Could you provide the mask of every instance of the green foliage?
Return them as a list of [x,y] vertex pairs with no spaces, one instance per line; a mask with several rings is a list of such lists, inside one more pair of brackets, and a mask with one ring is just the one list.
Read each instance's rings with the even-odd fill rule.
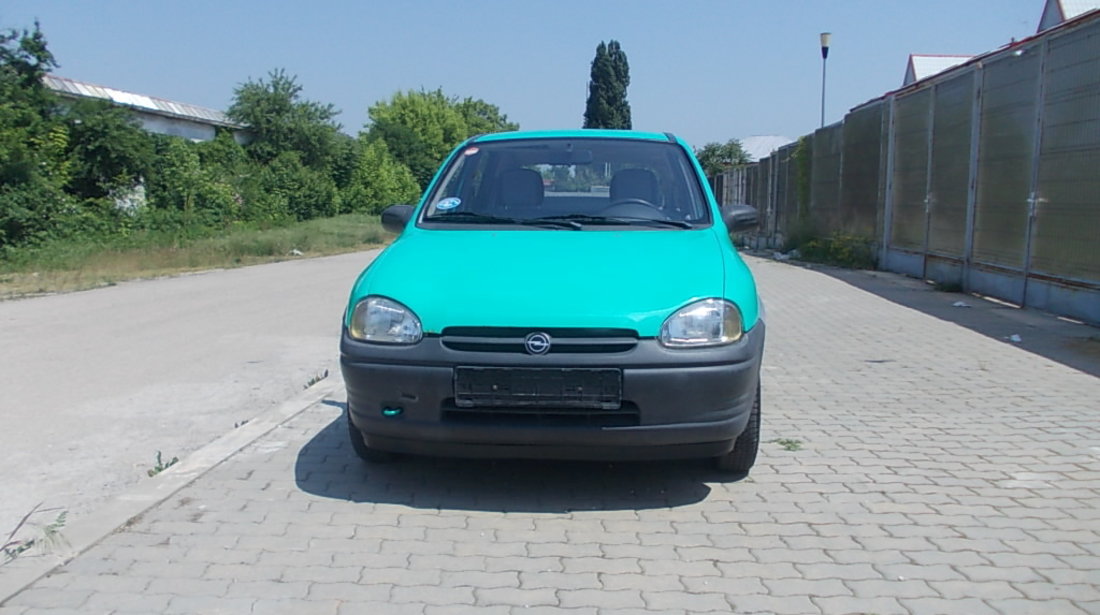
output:
[[387,102],[379,102],[369,108],[367,113],[372,121],[368,136],[384,140],[394,157],[408,167],[421,187],[426,187],[439,164],[451,149],[470,135],[465,119],[452,100],[446,97],[440,89],[432,91],[418,91],[398,92]]
[[68,189],[77,198],[102,198],[108,196],[113,190],[138,184],[149,171],[153,156],[153,144],[149,134],[142,130],[127,110],[99,100],[78,100],[67,105],[62,116],[67,132],[66,138],[69,158]]
[[631,109],[626,96],[630,81],[628,59],[617,41],[612,40],[608,43],[601,42],[597,47],[596,54],[591,66],[589,90],[584,117],[583,128],[628,129],[632,128]]
[[232,120],[249,125],[252,139],[246,149],[254,159],[262,163],[269,163],[285,152],[293,151],[298,153],[303,164],[317,170],[327,169],[336,153],[339,125],[333,119],[339,112],[331,105],[300,99],[302,87],[297,83],[295,76],[288,76],[282,68],[270,72],[267,80],[247,81],[235,90],[234,101],[226,113]]
[[66,213],[71,214],[77,210],[76,201],[70,196],[64,193],[58,185],[36,175],[30,181],[0,184],[0,248],[16,245],[37,243],[51,236],[59,235],[56,224]]
[[370,108],[372,124],[361,139],[340,133],[334,106],[306,100],[295,77],[278,68],[260,80],[249,80],[236,88],[228,116],[248,126],[249,140],[243,147],[229,130],[220,130],[213,141],[200,143],[144,132],[127,109],[102,101],[58,97],[43,84],[42,78],[57,65],[37,24],[33,30],[0,30],[0,265],[42,254],[37,248],[62,244],[104,245],[141,238],[178,244],[247,225],[266,228],[350,211],[375,213],[391,203],[414,203],[445,155],[460,142],[473,134],[518,129],[498,107],[476,98],[448,98],[441,90],[401,93]]
[[809,239],[796,246],[801,254],[800,258],[805,261],[816,262],[849,268],[864,269],[875,269],[877,264],[877,252],[874,248],[874,241],[870,238],[837,233],[827,237]]
[[158,450],[156,454],[156,464],[146,472],[149,477],[153,477],[161,473],[180,461],[177,456],[173,456],[171,460],[165,461],[163,460],[161,451]]
[[41,79],[50,70],[58,65],[53,55],[48,49],[45,37],[36,20],[33,31],[9,29],[0,32],[0,99],[13,101],[19,104],[28,104],[33,107],[42,115],[54,103],[54,97],[42,83]]
[[[206,147],[170,137],[164,137],[157,140],[157,156],[147,182],[147,193],[150,204],[157,209],[178,212],[180,223],[204,226],[224,224],[238,217],[240,206],[239,194],[229,182],[231,176],[215,162],[203,166],[200,151],[205,151],[208,158],[228,153],[218,150],[225,147],[225,142]],[[227,164],[233,164],[232,159]]]
[[305,166],[302,162],[297,152],[283,152],[259,173],[259,187],[262,194],[261,201],[265,205],[260,209],[272,220],[277,220],[284,215],[288,215],[297,220],[307,220],[312,218],[332,216],[338,213],[337,191],[335,183],[328,175]]
[[749,156],[744,150],[739,140],[731,139],[724,143],[710,142],[700,148],[696,149],[695,153],[705,173],[709,177],[715,176],[732,167],[750,163]]
[[409,168],[421,189],[427,187],[434,173],[445,157],[458,143],[475,134],[518,129],[518,125],[507,121],[507,117],[496,106],[481,100],[468,98],[461,101],[446,96],[441,89],[431,91],[416,91],[398,92],[388,101],[379,102],[367,109],[371,122],[368,135],[371,139],[382,139],[395,159]]
[[499,107],[479,99],[467,98],[454,105],[466,122],[468,136],[490,133],[512,131],[518,130],[519,125],[508,121],[507,115],[501,113]]
[[389,205],[415,203],[418,199],[420,190],[411,171],[391,155],[385,142],[381,139],[368,139],[361,149],[361,153],[349,184],[343,191],[341,200],[344,212],[366,212],[376,214]]

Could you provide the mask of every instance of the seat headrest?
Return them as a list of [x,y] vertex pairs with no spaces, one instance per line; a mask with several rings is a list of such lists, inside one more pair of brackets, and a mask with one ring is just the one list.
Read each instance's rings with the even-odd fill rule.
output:
[[626,199],[641,199],[652,204],[658,204],[659,198],[658,181],[655,174],[647,169],[633,168],[617,171],[613,177],[610,186],[610,200],[615,201]]
[[537,171],[526,169],[511,169],[501,174],[500,181],[500,203],[506,209],[532,209],[540,206],[544,198],[543,178]]

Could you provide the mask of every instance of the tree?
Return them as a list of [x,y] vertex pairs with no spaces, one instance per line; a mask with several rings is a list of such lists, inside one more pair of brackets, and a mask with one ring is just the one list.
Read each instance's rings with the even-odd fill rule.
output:
[[512,131],[518,130],[519,125],[508,121],[507,115],[501,113],[498,107],[482,100],[468,97],[455,106],[466,121],[469,136],[488,133]]
[[617,41],[613,40],[606,44],[602,42],[597,46],[595,58],[592,63],[583,128],[632,129],[631,110],[627,97],[627,89],[630,83],[629,68],[626,55]]
[[80,198],[100,198],[108,196],[113,189],[130,188],[140,183],[149,170],[154,153],[152,140],[127,110],[100,100],[79,100],[69,103],[63,114],[67,127],[71,174],[68,186],[70,191]]
[[47,47],[45,38],[36,21],[33,31],[10,29],[0,31],[0,249],[44,239],[57,231],[57,219],[75,210],[75,202],[61,190],[69,178],[67,160],[68,136],[65,126],[53,116],[58,100],[42,83],[41,78],[57,64]]
[[420,190],[411,171],[391,155],[385,141],[379,138],[371,139],[367,138],[362,146],[357,166],[352,173],[351,180],[347,188],[343,191],[341,200],[344,211],[364,212],[378,214],[388,205],[414,203],[418,198]]
[[705,173],[709,177],[717,175],[734,166],[747,164],[751,161],[738,139],[731,139],[724,143],[713,142],[696,149],[695,153]]
[[246,148],[254,159],[263,164],[269,163],[285,152],[296,152],[303,164],[315,170],[326,170],[337,152],[337,137],[340,125],[333,120],[340,113],[331,105],[300,99],[302,87],[297,83],[295,76],[288,76],[282,68],[270,72],[267,80],[248,81],[235,89],[234,101],[226,114],[235,121],[248,125],[253,138]]
[[369,108],[368,112],[371,122],[368,133],[369,139],[383,139],[394,158],[409,168],[421,188],[426,187],[442,160],[458,143],[475,134],[518,129],[518,125],[507,121],[507,116],[501,113],[499,108],[482,100],[469,98],[461,101],[446,96],[441,89],[431,91],[416,91],[398,92],[388,101],[379,102]]

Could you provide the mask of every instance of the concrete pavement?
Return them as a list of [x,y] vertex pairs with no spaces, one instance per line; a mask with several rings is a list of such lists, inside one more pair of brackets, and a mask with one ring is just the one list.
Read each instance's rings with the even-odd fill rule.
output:
[[0,303],[0,411],[5,421],[0,433],[0,494],[0,531],[7,532],[37,503],[69,510],[69,523],[91,513],[109,498],[148,480],[145,472],[154,466],[158,450],[164,459],[182,458],[242,423],[278,405],[301,390],[312,377],[335,368],[341,315],[353,278],[376,255],[376,251],[119,284],[114,287]]
[[933,614],[1100,613],[1100,380],[1085,371],[904,305],[817,271],[751,258],[768,306],[769,334],[764,367],[764,441],[758,465],[746,481],[724,482],[703,463],[594,464],[413,459],[372,467],[356,460],[346,441],[338,381],[328,384],[331,394],[274,428],[58,569],[2,603],[0,615],[60,613],[803,613]]

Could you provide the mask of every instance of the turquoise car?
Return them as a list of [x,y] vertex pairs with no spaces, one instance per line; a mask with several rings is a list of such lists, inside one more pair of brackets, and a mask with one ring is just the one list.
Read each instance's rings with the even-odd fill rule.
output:
[[690,147],[673,135],[632,131],[582,130],[487,134],[464,141],[444,162],[418,205],[393,205],[382,213],[383,227],[399,235],[360,275],[352,289],[343,324],[341,366],[347,390],[347,421],[352,447],[366,461],[381,461],[400,453],[446,456],[599,460],[713,458],[720,469],[743,475],[755,464],[760,432],[760,368],[765,336],[764,313],[752,275],[736,251],[729,233],[756,226],[756,210],[744,205],[719,209]]

